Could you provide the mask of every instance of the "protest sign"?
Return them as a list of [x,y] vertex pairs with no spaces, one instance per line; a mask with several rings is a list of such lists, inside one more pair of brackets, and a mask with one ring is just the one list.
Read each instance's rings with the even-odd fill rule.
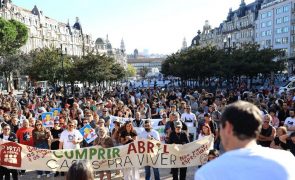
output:
[[55,119],[55,117],[60,115],[61,109],[62,108],[51,108],[50,112],[53,112],[53,116]]
[[97,138],[97,134],[96,134],[94,129],[88,124],[86,125],[79,130],[82,135],[84,139],[88,144],[95,140]]
[[208,136],[201,140],[182,145],[174,144],[163,144],[158,141],[144,140],[138,140],[132,143],[121,146],[117,146],[112,148],[103,148],[100,146],[94,146],[80,149],[64,150],[54,150],[40,149],[33,147],[6,141],[0,139],[0,165],[3,166],[15,169],[37,170],[50,171],[60,171],[67,172],[72,163],[78,160],[87,160],[92,166],[95,171],[99,171],[121,169],[133,167],[138,167],[150,166],[158,168],[173,168],[195,166],[201,165],[207,162],[207,155],[210,147],[213,142],[213,136]]
[[41,118],[42,116],[42,123],[44,127],[54,127],[54,122],[53,113],[51,112],[44,112],[46,113],[42,113]]

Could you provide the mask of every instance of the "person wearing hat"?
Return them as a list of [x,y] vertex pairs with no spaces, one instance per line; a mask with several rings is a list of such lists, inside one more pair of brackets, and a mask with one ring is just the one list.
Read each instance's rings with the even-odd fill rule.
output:
[[[168,144],[185,144],[189,143],[189,138],[186,132],[182,131],[182,126],[183,128],[182,122],[179,120],[175,121],[174,122],[174,126],[175,128],[171,133],[169,137]],[[184,180],[186,179],[186,175],[187,167],[184,167],[180,168],[172,168],[171,170],[172,172],[173,180],[179,180],[177,179]]]

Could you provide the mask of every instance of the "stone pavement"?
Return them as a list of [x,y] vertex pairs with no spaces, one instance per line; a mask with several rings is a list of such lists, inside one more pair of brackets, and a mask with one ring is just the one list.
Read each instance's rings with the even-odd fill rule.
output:
[[[172,180],[172,176],[170,173],[170,169],[159,169],[161,180]],[[37,179],[37,177],[36,173],[31,171],[32,172],[27,172],[26,175],[20,176],[19,175],[19,180],[33,180]],[[189,180],[193,180],[194,178],[194,174],[197,168],[195,167],[189,167],[187,171],[187,175],[186,179]],[[55,177],[54,178],[53,173],[50,178],[45,177],[47,176],[42,176],[41,180],[64,180],[65,178],[65,176],[61,176]],[[117,176],[116,177],[115,173],[112,173],[112,180],[123,180],[122,172],[121,175]],[[140,170],[140,176],[141,176],[140,180],[144,180],[145,179],[145,175],[144,170],[142,167]],[[95,179],[98,180],[99,180],[98,174]],[[152,180],[154,179],[153,176],[153,172],[151,172],[152,174]]]

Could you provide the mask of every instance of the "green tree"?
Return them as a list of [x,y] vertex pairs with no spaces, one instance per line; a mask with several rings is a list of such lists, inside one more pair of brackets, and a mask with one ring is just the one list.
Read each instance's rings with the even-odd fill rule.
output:
[[136,76],[136,72],[137,74],[136,69],[136,68],[130,64],[128,64],[127,69],[127,75],[128,77],[132,77]]
[[14,20],[10,20],[8,21],[0,17],[0,55],[1,61],[0,68],[1,70],[4,74],[7,85],[7,89],[9,92],[11,88],[14,89],[13,85],[12,84],[12,74],[13,72],[18,73],[21,69],[22,58],[19,52],[19,48],[23,46],[27,41],[28,37],[28,28],[23,24],[19,22]]
[[8,54],[10,55],[16,53],[17,50],[25,44],[28,38],[28,28],[23,24],[19,22],[14,20],[10,20],[8,21],[0,17],[0,30],[1,28],[0,35],[0,56],[2,56],[2,57]]

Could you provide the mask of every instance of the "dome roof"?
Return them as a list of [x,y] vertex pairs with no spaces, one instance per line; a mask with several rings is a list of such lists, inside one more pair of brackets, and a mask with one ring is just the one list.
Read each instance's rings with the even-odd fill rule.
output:
[[74,28],[78,30],[81,30],[81,24],[78,22],[76,22],[73,27]]
[[97,38],[95,42],[95,44],[105,44],[104,40],[101,38]]

